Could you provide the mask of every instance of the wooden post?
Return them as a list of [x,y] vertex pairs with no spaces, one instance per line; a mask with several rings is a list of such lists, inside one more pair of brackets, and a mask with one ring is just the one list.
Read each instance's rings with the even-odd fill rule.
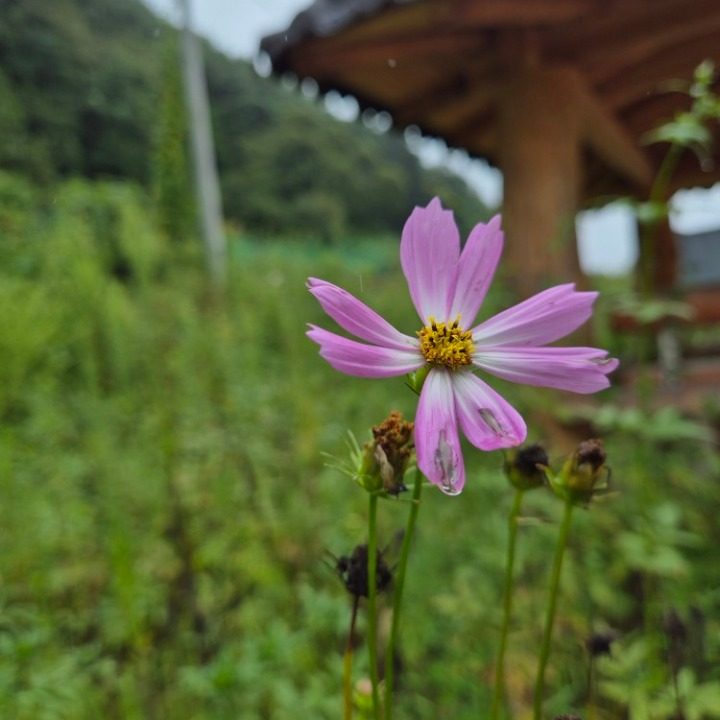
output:
[[504,184],[503,218],[507,239],[505,255],[511,271],[508,279],[519,294],[525,296],[556,282],[576,280],[580,275],[575,242],[574,220],[579,200],[581,163],[580,146],[581,111],[576,76],[571,70],[526,67],[509,77],[499,98],[497,135],[500,166],[503,170]]
[[201,50],[192,28],[190,0],[178,0],[182,21],[182,65],[193,157],[194,179],[202,237],[204,242],[209,271],[214,284],[224,286],[226,275],[226,243],[223,230],[221,197],[216,164],[208,97]]
[[526,296],[554,283],[581,280],[574,222],[579,202],[582,179],[582,153],[591,150],[601,157],[612,168],[637,184],[639,188],[650,186],[651,170],[646,157],[619,124],[590,91],[579,72],[572,67],[542,66],[532,55],[527,62],[509,73],[498,100],[497,137],[499,161],[504,177],[503,215],[507,239],[506,257],[511,269],[510,281],[519,294]]

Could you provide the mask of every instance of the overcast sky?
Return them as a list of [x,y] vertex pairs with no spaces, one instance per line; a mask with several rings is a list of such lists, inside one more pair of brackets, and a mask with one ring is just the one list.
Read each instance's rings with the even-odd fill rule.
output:
[[[310,0],[192,0],[192,12],[196,31],[210,38],[218,48],[233,56],[252,57],[257,50],[259,39],[263,36],[283,29],[297,13],[309,4]],[[150,7],[169,19],[175,19],[177,15],[177,0],[142,0]]]
[[[255,57],[261,36],[284,29],[296,14],[310,4],[310,0],[192,0],[194,25],[197,32],[209,38],[215,46],[232,56],[250,58]],[[579,215],[577,225],[581,261],[586,272],[627,273],[638,256],[634,222],[628,210],[622,207],[611,206],[601,210]],[[414,148],[424,163],[449,166],[468,180],[488,204],[496,204],[501,200],[502,182],[500,174],[482,162],[469,160],[464,153],[456,152],[449,153],[441,142],[425,141]],[[677,195],[672,224],[676,232],[689,233],[720,227],[720,184],[710,191],[686,191]],[[143,0],[147,5],[164,17],[172,21],[177,18],[177,0]],[[348,107],[340,105],[332,108],[338,116],[348,112]]]

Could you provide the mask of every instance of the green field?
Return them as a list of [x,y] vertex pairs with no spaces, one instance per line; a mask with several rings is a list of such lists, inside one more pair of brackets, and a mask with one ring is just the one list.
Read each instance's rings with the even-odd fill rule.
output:
[[[307,321],[332,326],[303,285],[310,274],[348,288],[409,332],[416,324],[397,259],[397,238],[349,238],[332,248],[299,239],[280,241],[232,236],[229,288],[221,297],[206,282],[199,248],[164,240],[141,193],[128,185],[69,182],[44,196],[4,176],[0,188],[0,717],[27,720],[122,718],[328,720],[341,717],[341,662],[351,603],[328,555],[343,555],[366,538],[366,495],[324,455],[345,459],[347,431],[364,440],[370,427],[396,408],[412,417],[416,400],[400,380],[372,381],[342,376],[327,366],[304,335]],[[666,413],[648,417],[615,409],[612,391],[597,399],[602,422],[586,432],[603,432],[613,474],[613,493],[576,515],[564,574],[549,678],[548,715],[575,712],[585,718],[678,719],[720,718],[719,456],[708,427]],[[507,513],[513,496],[502,474],[502,456],[468,451],[468,484],[457,499],[426,491],[407,578],[396,713],[398,720],[466,720],[487,717],[500,614]],[[515,719],[528,717],[559,503],[542,489],[527,496],[520,540],[514,617],[508,653],[508,686]],[[569,449],[551,420],[568,398],[560,392],[523,390],[499,383],[497,387],[529,416],[530,439],[547,441],[556,459]],[[384,546],[405,523],[408,505],[400,499],[380,503],[380,541]],[[586,643],[593,631],[615,632],[612,654],[593,661],[591,688]],[[500,286],[493,289],[484,314],[508,301]],[[356,679],[368,675],[363,643],[357,648]]]

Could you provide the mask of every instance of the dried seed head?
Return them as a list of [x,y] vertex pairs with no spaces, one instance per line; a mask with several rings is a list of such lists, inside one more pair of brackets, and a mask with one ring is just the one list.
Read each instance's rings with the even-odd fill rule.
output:
[[400,412],[394,410],[384,421],[372,428],[373,439],[363,447],[362,475],[369,480],[366,489],[374,491],[383,490],[389,494],[396,495],[407,489],[402,480],[413,454],[413,432],[414,424],[405,420]]
[[600,439],[591,439],[580,443],[576,449],[564,464],[560,472],[552,481],[553,489],[559,494],[572,502],[580,504],[587,504],[599,492],[608,488],[609,470],[605,464],[607,456]]
[[[366,544],[356,545],[351,555],[338,557],[336,569],[346,588],[350,594],[359,597],[368,597],[369,592],[368,585],[368,549]],[[385,560],[382,552],[378,551],[377,555],[376,584],[378,592],[382,592],[388,589],[392,580],[392,573]]]
[[591,439],[581,442],[576,451],[577,461],[578,465],[588,464],[595,472],[605,464],[607,456],[600,439]]
[[505,457],[504,468],[506,476],[513,486],[520,490],[526,490],[542,486],[545,481],[545,469],[550,463],[545,449],[538,443],[521,448],[513,448],[505,451]]

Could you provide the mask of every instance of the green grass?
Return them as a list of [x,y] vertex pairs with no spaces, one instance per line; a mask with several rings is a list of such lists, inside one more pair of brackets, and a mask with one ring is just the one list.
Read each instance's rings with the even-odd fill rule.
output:
[[[366,499],[360,488],[326,464],[323,453],[344,457],[347,430],[364,439],[369,427],[396,407],[412,417],[416,400],[400,380],[371,381],[342,376],[328,368],[304,334],[307,321],[332,326],[303,285],[310,274],[338,282],[410,332],[416,323],[398,266],[396,239],[353,239],[334,249],[302,241],[276,242],[233,238],[229,291],[220,298],[208,287],[197,250],[171,244],[159,235],[140,195],[124,185],[71,183],[57,189],[47,205],[40,199],[0,212],[0,619],[0,717],[22,720],[106,718],[271,719],[338,718],[341,711],[341,662],[351,602],[327,562],[328,551],[341,555],[366,538]],[[638,428],[608,429],[606,442],[618,495],[576,515],[561,593],[556,641],[550,663],[548,712],[583,712],[587,704],[585,640],[592,630],[609,626],[621,634],[614,656],[597,662],[599,717],[665,718],[675,710],[662,617],[675,607],[689,626],[682,663],[688,718],[718,717],[718,629],[719,463],[714,447],[699,439],[657,441],[641,431],[651,420]],[[497,454],[468,453],[468,489],[457,499],[426,491],[407,577],[396,718],[419,720],[484,718],[488,713],[500,613],[506,516],[512,499]],[[529,493],[519,543],[517,596],[507,658],[515,718],[528,711],[558,505],[547,493]],[[531,417],[563,403],[561,393],[519,390],[498,382],[498,387]],[[406,503],[380,503],[380,543],[387,543],[406,520]],[[532,439],[553,437],[552,428],[531,423]],[[358,647],[356,677],[368,676],[363,646]],[[489,309],[505,301],[499,287],[489,300]],[[631,658],[642,658],[642,668],[626,671]],[[700,632],[705,647],[691,646]]]

